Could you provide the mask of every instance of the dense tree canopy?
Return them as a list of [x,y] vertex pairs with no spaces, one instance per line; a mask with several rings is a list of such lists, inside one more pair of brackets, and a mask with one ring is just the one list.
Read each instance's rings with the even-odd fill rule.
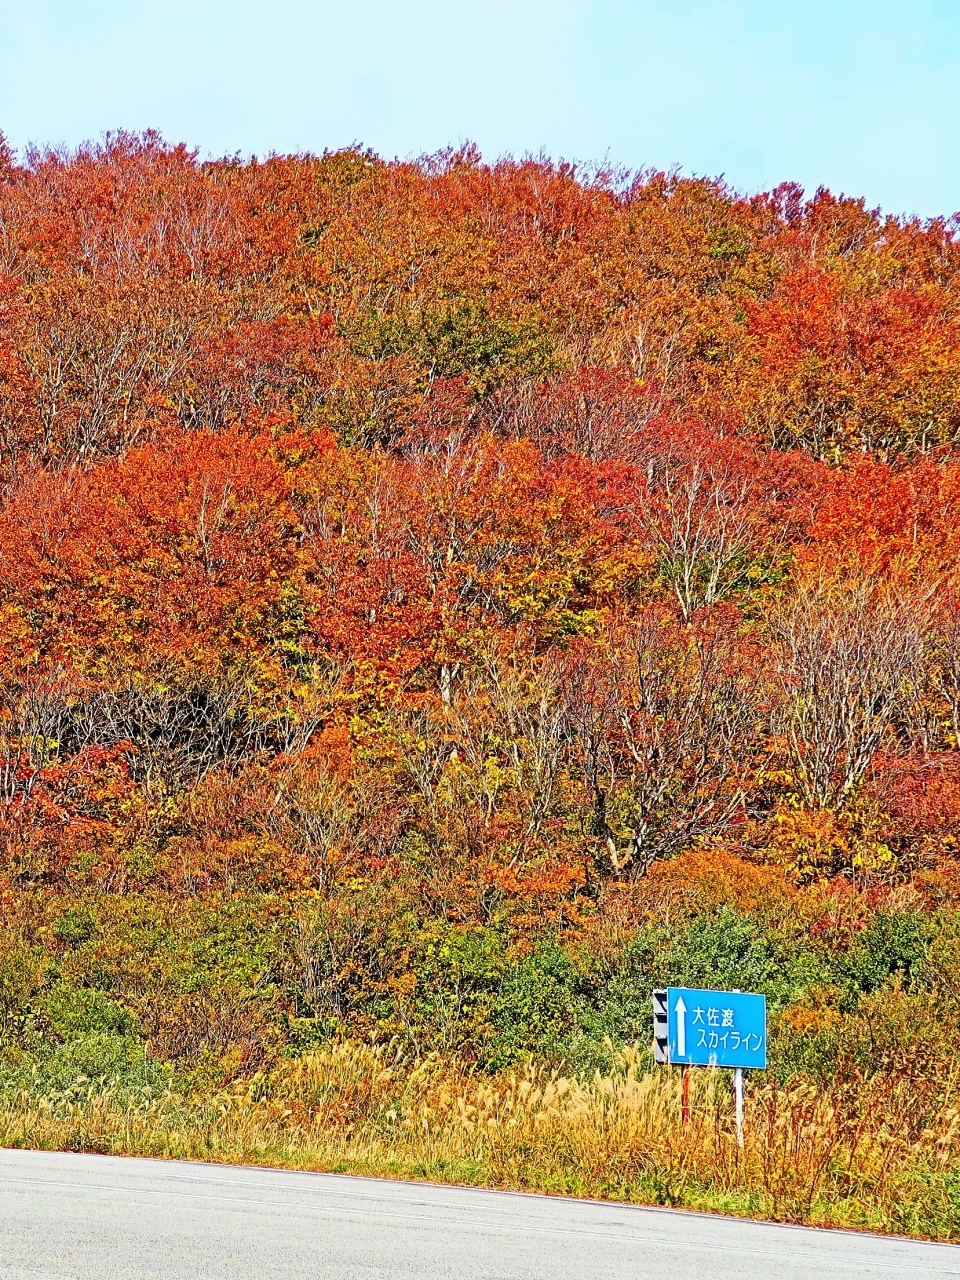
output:
[[635,176],[533,160],[487,163],[471,148],[402,164],[363,151],[210,163],[151,134],[0,160],[0,862],[10,894],[98,893],[132,897],[263,894],[309,903],[331,970],[300,985],[297,1009],[349,1018],[367,989],[402,1010],[415,965],[405,929],[501,930],[522,951],[544,928],[606,948],[640,917],[672,864],[700,867],[701,887],[734,878],[746,903],[758,883],[911,891],[951,896],[960,806],[960,242],[953,222],[890,219],[859,200],[787,186],[747,199],[719,182],[648,171]]

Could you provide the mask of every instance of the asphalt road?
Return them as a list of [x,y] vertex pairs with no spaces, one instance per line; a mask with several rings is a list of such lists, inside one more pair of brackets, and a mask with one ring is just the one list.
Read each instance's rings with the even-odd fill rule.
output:
[[766,1224],[666,1210],[338,1176],[96,1156],[0,1150],[0,1280],[312,1280],[724,1280],[892,1280],[896,1277],[960,1276],[960,1247]]

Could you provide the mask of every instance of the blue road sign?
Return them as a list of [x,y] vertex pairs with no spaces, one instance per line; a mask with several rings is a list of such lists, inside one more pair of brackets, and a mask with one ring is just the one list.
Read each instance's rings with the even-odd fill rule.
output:
[[668,1058],[669,1063],[737,1068],[765,1068],[767,1064],[766,1004],[764,995],[736,992],[678,988],[667,988]]

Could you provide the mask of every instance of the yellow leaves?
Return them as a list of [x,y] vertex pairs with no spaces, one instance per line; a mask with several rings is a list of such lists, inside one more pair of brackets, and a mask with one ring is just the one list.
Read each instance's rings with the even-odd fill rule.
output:
[[781,1016],[781,1024],[800,1035],[812,1035],[837,1028],[841,1021],[841,1015],[836,1005],[842,993],[839,988],[827,986],[812,986],[803,997],[787,1007]]
[[393,976],[387,979],[386,986],[400,998],[407,997],[413,994],[417,986],[418,978],[416,972],[409,971]]
[[767,826],[765,835],[767,856],[784,867],[801,882],[848,871],[864,881],[896,871],[896,855],[883,838],[888,820],[873,801],[857,796],[845,810],[804,808],[797,799],[781,801]]

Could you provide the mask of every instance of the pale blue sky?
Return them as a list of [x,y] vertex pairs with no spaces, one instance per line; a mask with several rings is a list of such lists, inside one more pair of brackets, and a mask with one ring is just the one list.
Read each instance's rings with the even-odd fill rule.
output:
[[726,175],[735,186],[752,191],[787,179],[861,195],[893,212],[952,213],[960,208],[960,132],[956,123],[960,74],[960,0],[552,0],[345,0],[154,0],[0,0],[0,126],[13,144],[77,142],[115,128],[156,128],[209,154],[320,150],[359,141],[388,156],[418,154],[471,138],[487,156],[545,151],[557,157]]

